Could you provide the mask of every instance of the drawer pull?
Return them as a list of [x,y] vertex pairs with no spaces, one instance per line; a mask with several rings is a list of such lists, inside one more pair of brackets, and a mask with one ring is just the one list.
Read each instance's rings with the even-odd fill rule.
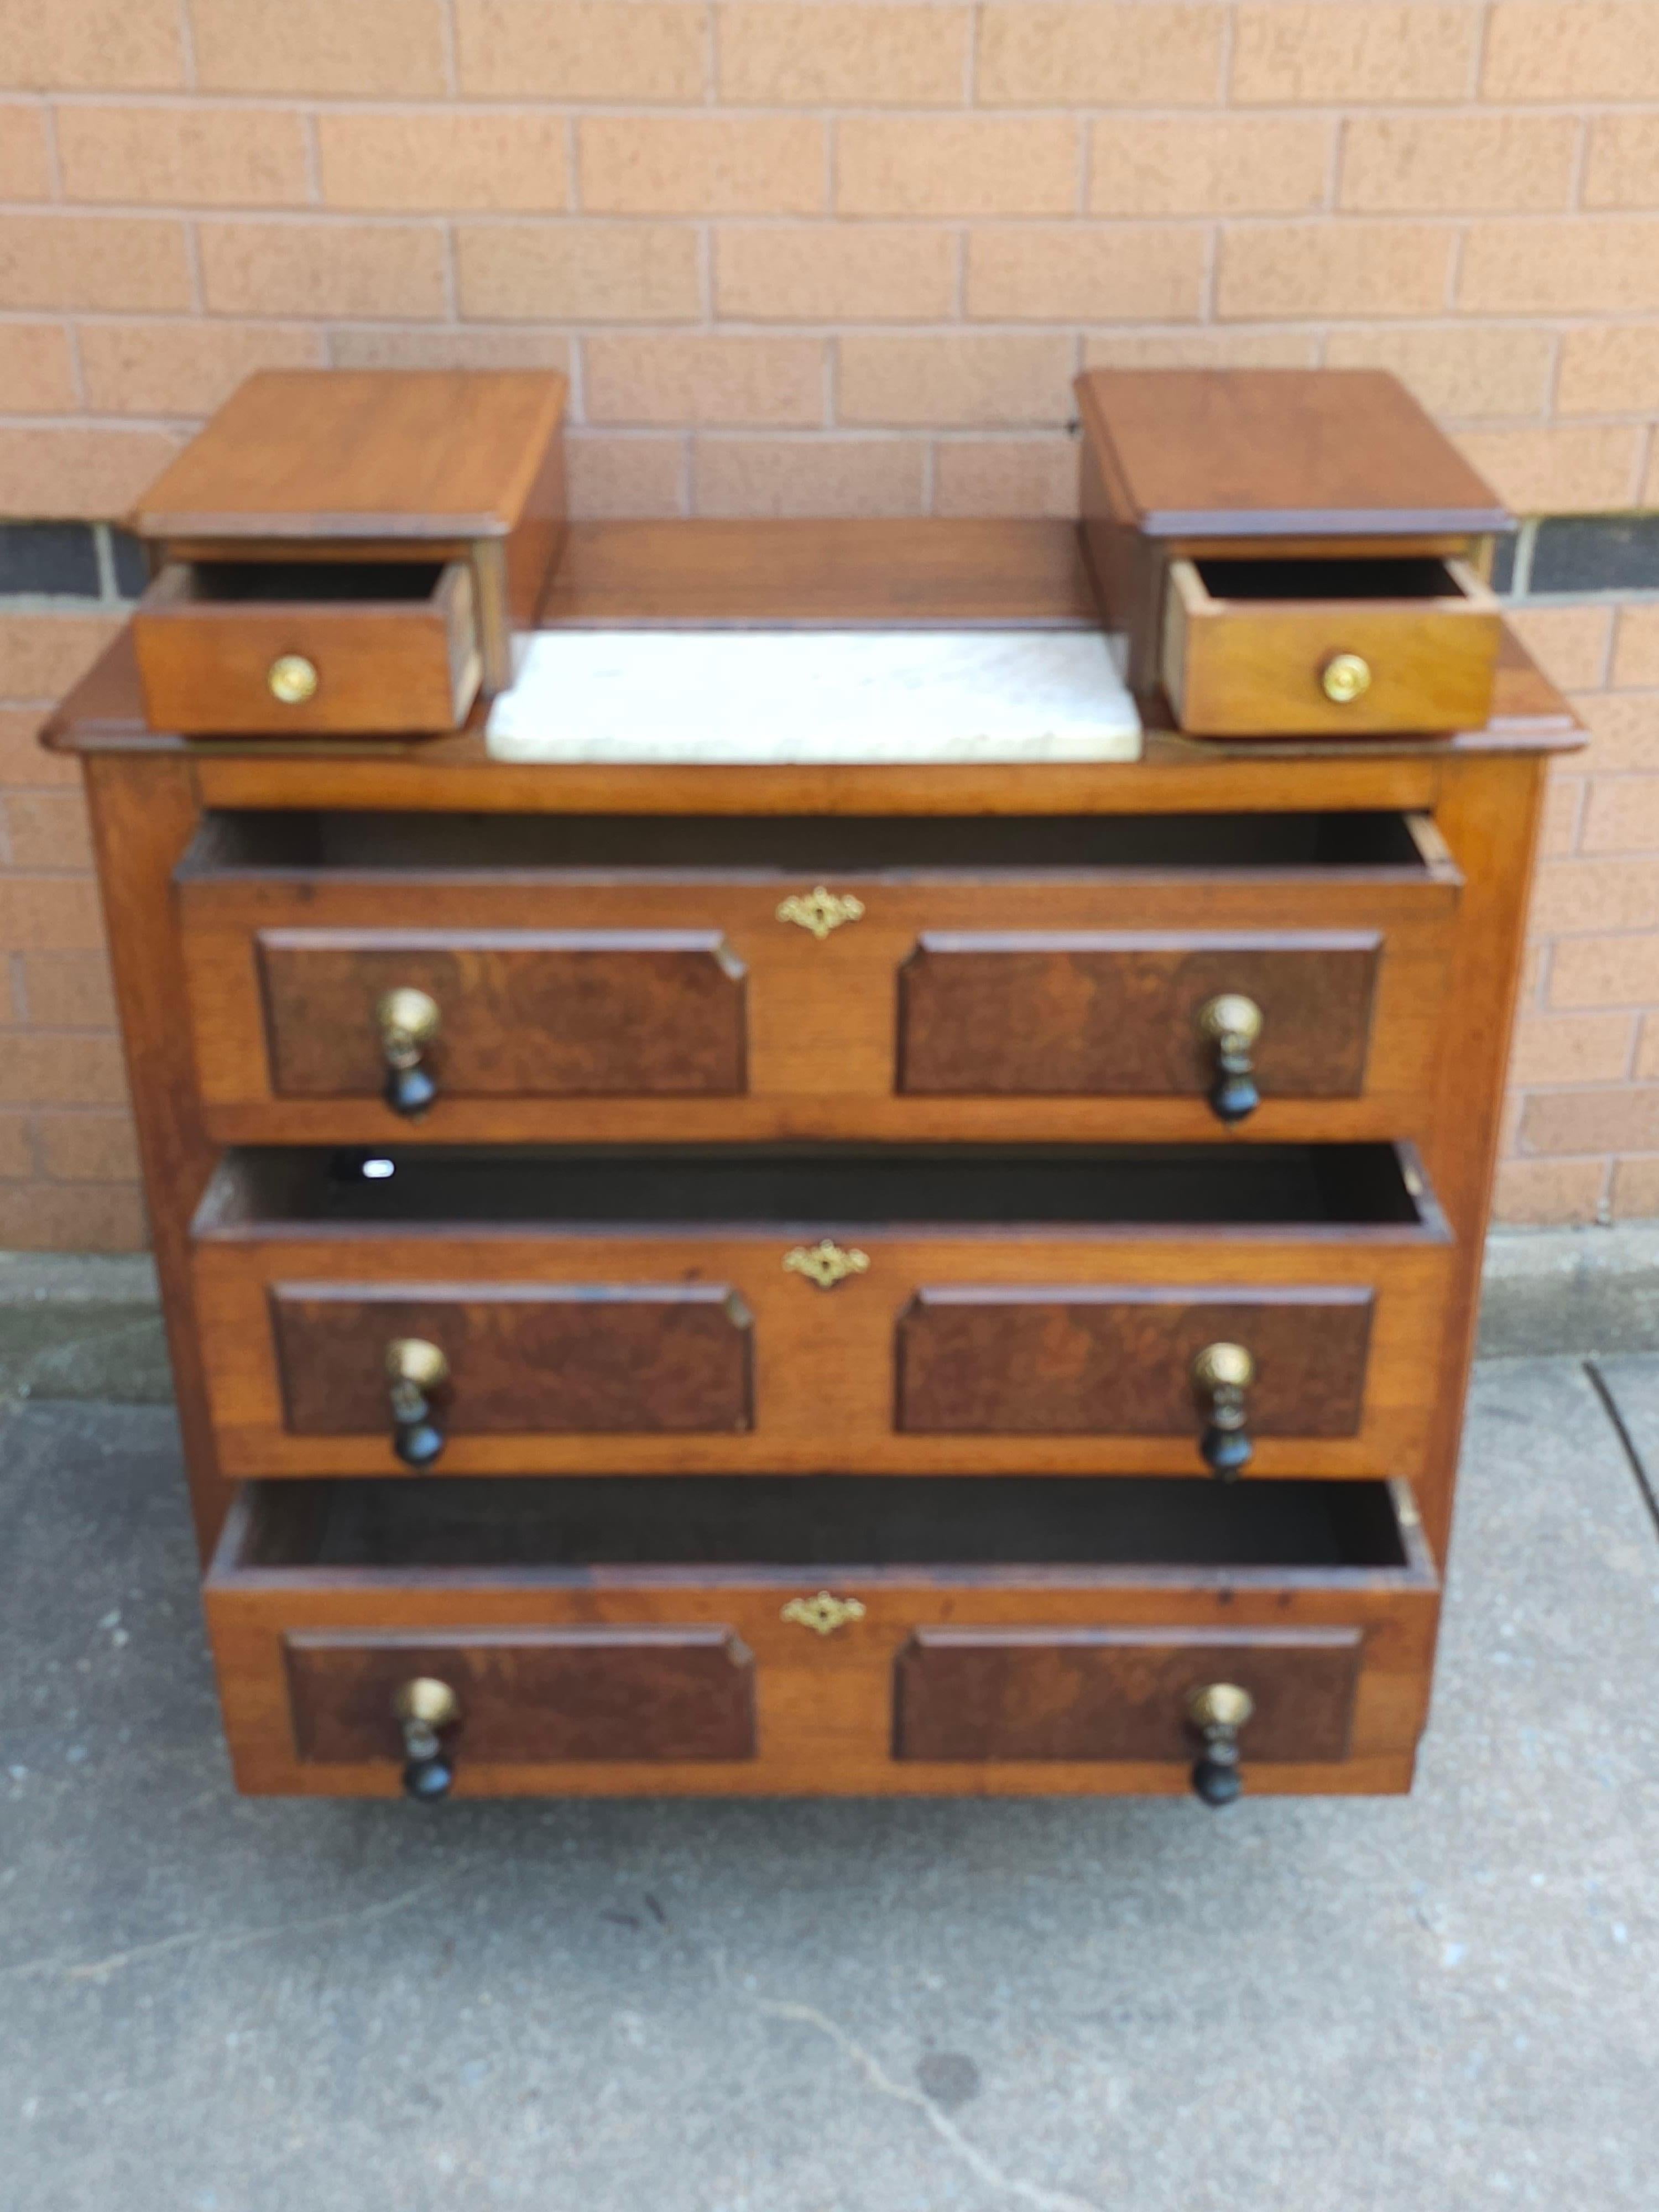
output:
[[453,1761],[444,1743],[444,1733],[455,1728],[460,1718],[459,1699],[449,1685],[435,1678],[416,1677],[401,1685],[393,1697],[392,1710],[401,1731],[404,1757],[403,1787],[406,1795],[421,1802],[433,1802],[448,1796],[454,1779]]
[[422,1059],[438,1036],[441,1025],[440,1008],[427,993],[406,986],[385,994],[377,1003],[376,1015],[387,1073],[382,1096],[389,1108],[405,1118],[416,1118],[431,1105],[437,1095],[436,1080]]
[[1188,1700],[1188,1717],[1203,1741],[1204,1749],[1191,1770],[1194,1791],[1206,1803],[1217,1808],[1235,1802],[1241,1793],[1239,1734],[1254,1712],[1254,1701],[1248,1691],[1231,1683],[1213,1683],[1193,1691]]
[[836,895],[820,884],[806,895],[791,895],[780,902],[775,911],[775,919],[808,929],[821,944],[836,929],[861,919],[866,910],[862,901],[854,895]]
[[1200,1035],[1216,1048],[1217,1074],[1208,1095],[1212,1111],[1224,1124],[1233,1125],[1248,1117],[1260,1104],[1260,1094],[1255,1083],[1252,1054],[1263,1025],[1262,1012],[1255,1001],[1241,994],[1226,993],[1210,999],[1200,1009],[1198,1018]]
[[787,1602],[781,1610],[781,1620],[810,1629],[821,1637],[829,1636],[842,1627],[862,1620],[866,1613],[863,1602],[854,1598],[839,1599],[827,1590],[821,1590],[811,1598],[795,1598]]
[[267,686],[273,698],[283,705],[300,705],[309,702],[318,691],[319,678],[316,666],[308,658],[298,653],[283,653],[272,662],[267,674]]
[[1235,1481],[1254,1456],[1254,1445],[1248,1433],[1247,1390],[1255,1377],[1255,1358],[1244,1346],[1231,1342],[1216,1342],[1197,1353],[1192,1371],[1196,1390],[1206,1403],[1206,1422],[1200,1443],[1200,1454],[1219,1481]]
[[1325,696],[1335,705],[1347,705],[1358,700],[1370,690],[1373,676],[1369,664],[1359,653],[1341,651],[1328,659],[1321,669],[1321,685]]
[[393,1448],[398,1458],[411,1468],[424,1468],[437,1461],[447,1441],[431,1401],[449,1377],[448,1362],[439,1347],[427,1340],[413,1338],[395,1340],[387,1346],[386,1362],[393,1425]]
[[823,1290],[831,1289],[853,1274],[867,1272],[870,1263],[867,1254],[856,1248],[842,1248],[826,1237],[812,1247],[797,1246],[787,1252],[782,1263],[785,1271],[800,1273]]

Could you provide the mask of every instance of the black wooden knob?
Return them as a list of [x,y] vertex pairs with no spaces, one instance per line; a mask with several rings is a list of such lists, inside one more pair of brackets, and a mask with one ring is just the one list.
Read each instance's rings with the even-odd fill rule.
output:
[[430,1758],[408,1759],[403,1769],[402,1782],[404,1794],[418,1802],[438,1802],[450,1794],[454,1780],[453,1765],[441,1753]]
[[398,1339],[388,1346],[386,1354],[393,1449],[400,1460],[411,1468],[423,1468],[434,1463],[443,1451],[447,1439],[434,1399],[448,1380],[448,1360],[439,1347],[422,1339]]
[[1207,1096],[1217,1119],[1231,1127],[1253,1114],[1261,1103],[1254,1071],[1253,1052],[1262,1029],[1262,1012],[1255,1001],[1239,993],[1224,993],[1207,1001],[1199,1012],[1200,1032],[1215,1050],[1216,1075]]
[[1254,1358],[1244,1346],[1230,1343],[1215,1343],[1202,1349],[1193,1362],[1193,1380],[1206,1416],[1200,1439],[1200,1454],[1220,1482],[1236,1481],[1254,1458],[1254,1443],[1249,1433],[1248,1388],[1255,1377]]
[[419,1802],[434,1802],[448,1796],[455,1781],[454,1761],[446,1741],[462,1717],[459,1698],[448,1684],[434,1677],[416,1677],[400,1685],[392,1699],[392,1711],[401,1733],[404,1757],[401,1782],[405,1795]]
[[381,1096],[392,1110],[406,1119],[417,1119],[433,1104],[439,1092],[434,1077],[424,1067],[417,1064],[404,1066],[389,1066]]
[[404,1118],[416,1118],[425,1112],[437,1097],[438,1085],[428,1063],[430,1050],[441,1027],[440,1008],[428,993],[404,986],[385,994],[377,1003],[376,1017],[386,1073],[382,1095],[391,1109]]
[[1235,1802],[1243,1792],[1238,1735],[1254,1712],[1254,1702],[1249,1692],[1237,1686],[1224,1682],[1203,1686],[1192,1692],[1188,1705],[1188,1719],[1204,1746],[1190,1772],[1194,1792],[1201,1801],[1217,1809]]

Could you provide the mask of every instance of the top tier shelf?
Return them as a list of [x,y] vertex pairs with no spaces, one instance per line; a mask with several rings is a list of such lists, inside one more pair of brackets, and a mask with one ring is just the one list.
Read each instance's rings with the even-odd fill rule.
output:
[[[1505,634],[1492,716],[1485,727],[1451,737],[1236,745],[1189,740],[1150,715],[1143,759],[1136,763],[876,767],[516,765],[488,757],[483,702],[463,732],[439,738],[400,740],[187,740],[148,729],[127,638],[119,637],[48,722],[43,741],[60,751],[167,751],[191,759],[204,803],[217,805],[390,806],[483,811],[1115,811],[1236,806],[1430,804],[1440,763],[1456,754],[1568,750],[1582,740],[1571,709],[1514,638]],[[574,525],[542,619],[547,628],[894,627],[1099,629],[1102,619],[1078,526],[1064,520],[625,522]]]

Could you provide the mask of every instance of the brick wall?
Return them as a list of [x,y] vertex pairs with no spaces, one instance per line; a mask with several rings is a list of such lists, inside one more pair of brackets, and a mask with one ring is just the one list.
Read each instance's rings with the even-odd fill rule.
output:
[[[116,518],[179,440],[245,373],[263,363],[554,363],[574,378],[573,495],[585,514],[1069,512],[1074,493],[1068,379],[1083,362],[1378,363],[1398,370],[1523,514],[1596,518],[1659,505],[1659,0],[1095,0],[972,6],[912,0],[0,0],[0,515],[42,521]],[[1551,1221],[1659,1212],[1659,563],[1651,534],[1553,523],[1523,551],[1516,618],[1595,731],[1555,786],[1499,1200],[1507,1218]],[[0,563],[0,1245],[124,1247],[143,1237],[81,811],[72,775],[33,747],[37,716],[119,619],[120,541],[105,532],[8,533]]]

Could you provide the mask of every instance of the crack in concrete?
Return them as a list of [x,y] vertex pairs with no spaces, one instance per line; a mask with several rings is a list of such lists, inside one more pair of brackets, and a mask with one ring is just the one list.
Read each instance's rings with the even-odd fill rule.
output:
[[1006,2173],[969,2140],[948,2113],[923,2092],[893,2079],[875,2057],[828,2015],[809,2004],[757,1999],[757,2009],[768,2017],[811,2026],[831,2039],[878,2093],[920,2111],[937,2135],[988,2188],[1039,2209],[1037,2212],[1103,2212],[1095,2203]]
[[441,1885],[430,1884],[350,1911],[300,1922],[279,1923],[265,1928],[217,1933],[209,1930],[187,1930],[94,1960],[78,1962],[49,1959],[25,1961],[0,1968],[0,1980],[58,1975],[69,1981],[100,1978],[162,1954],[196,1945],[213,1950],[239,1949],[287,1936],[297,1936],[354,1925],[390,1916],[425,1897]]

